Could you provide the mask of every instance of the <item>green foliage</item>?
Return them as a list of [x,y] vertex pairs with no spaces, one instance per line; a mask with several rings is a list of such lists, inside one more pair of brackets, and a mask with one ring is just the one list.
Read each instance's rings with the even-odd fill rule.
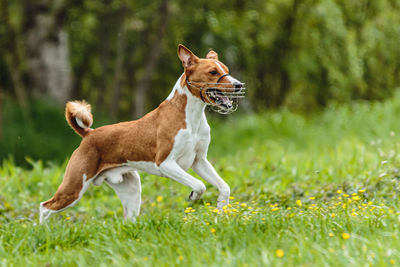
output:
[[0,146],[0,161],[9,157],[13,158],[18,165],[22,164],[27,165],[26,157],[36,159],[34,160],[42,159],[51,160],[55,162],[61,162],[74,151],[80,142],[81,138],[70,129],[64,118],[63,110],[49,103],[42,101],[33,102],[31,115],[33,119],[29,123],[23,121],[21,111],[16,103],[11,99],[7,98],[5,102],[4,113],[4,126]]
[[[161,42],[161,53],[150,75],[150,85],[147,89],[146,110],[151,110],[163,100],[183,70],[176,54],[177,43],[184,43],[198,55],[203,57],[210,47],[219,52],[221,60],[229,66],[233,75],[247,83],[249,107],[261,110],[272,107],[287,106],[291,108],[306,111],[329,105],[332,101],[339,103],[348,102],[356,99],[381,100],[391,96],[400,83],[400,52],[398,48],[400,40],[400,3],[392,0],[373,1],[313,0],[234,1],[227,5],[225,1],[210,1],[196,0],[189,3],[180,0],[168,1],[168,17],[166,34],[158,36],[161,0],[128,2],[117,0],[97,1],[67,1],[63,22],[69,34],[70,58],[75,81],[73,98],[86,98],[107,116],[112,107],[115,88],[121,88],[120,97],[117,102],[121,119],[132,118],[133,101],[138,85],[146,74],[146,65],[152,53],[151,47],[154,43]],[[23,1],[11,1],[9,5],[10,23],[16,34],[21,55],[25,54],[24,24]],[[0,72],[5,91],[12,92],[10,72],[4,58],[0,56]],[[123,50],[123,60],[121,74],[117,69],[117,57]],[[122,35],[124,41],[119,52],[118,43]],[[22,61],[20,68],[26,74],[26,67]],[[25,79],[26,88],[30,89],[29,80]],[[8,32],[2,24],[0,32]]]
[[66,162],[61,165],[31,160],[29,170],[16,166],[11,160],[4,160],[0,169],[0,264],[7,266],[38,265],[75,266],[100,265],[137,266],[205,265],[216,266],[257,266],[261,265],[276,266],[314,265],[323,266],[373,265],[386,266],[399,263],[400,235],[398,206],[400,197],[399,177],[400,157],[400,127],[397,116],[400,110],[400,95],[381,103],[360,102],[345,106],[332,105],[320,114],[303,116],[287,111],[273,111],[262,114],[232,115],[228,120],[212,119],[212,143],[210,147],[209,159],[232,188],[231,207],[215,212],[217,190],[210,185],[200,201],[193,203],[185,200],[191,189],[171,180],[142,173],[143,201],[141,213],[136,224],[122,221],[123,211],[119,200],[110,187],[91,187],[76,206],[53,216],[47,225],[38,225],[38,204],[52,196],[61,181]]

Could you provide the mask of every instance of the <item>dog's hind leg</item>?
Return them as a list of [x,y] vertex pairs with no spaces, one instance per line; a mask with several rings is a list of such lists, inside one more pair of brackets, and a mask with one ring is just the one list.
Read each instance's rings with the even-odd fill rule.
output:
[[124,211],[124,215],[125,219],[130,220],[135,223],[137,215],[139,215],[141,203],[141,188],[140,177],[136,171],[131,171],[123,174],[123,181],[114,183],[112,179],[107,179],[106,181],[109,186],[112,187],[120,199],[122,203]]
[[43,223],[51,214],[60,212],[61,211],[76,204],[81,198],[86,191],[92,181],[87,181],[87,175],[83,174],[79,181],[78,177],[73,180],[78,180],[74,183],[70,183],[72,179],[66,179],[64,178],[63,182],[60,186],[55,194],[50,200],[40,203],[40,223]]
[[44,202],[40,203],[40,223],[44,222],[51,214],[59,212],[76,204],[81,198],[86,191],[92,181],[88,179],[94,177],[97,160],[96,155],[88,153],[89,155],[84,159],[78,149],[73,154],[69,162],[62,182],[55,194],[52,198]]

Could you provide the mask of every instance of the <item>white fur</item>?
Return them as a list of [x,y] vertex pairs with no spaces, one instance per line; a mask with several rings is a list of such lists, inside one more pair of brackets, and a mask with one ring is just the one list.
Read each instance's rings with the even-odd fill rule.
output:
[[86,129],[84,128],[89,128],[89,126],[88,126],[82,122],[82,120],[77,117],[75,117],[75,119],[77,123],[80,127]]
[[216,60],[215,61],[215,62],[222,73],[221,74],[221,75],[225,74],[225,72],[222,67],[220,63]]
[[192,188],[193,192],[190,197],[193,201],[199,198],[206,188],[204,184],[196,178],[185,172],[190,167],[204,179],[219,189],[220,195],[218,198],[218,207],[221,208],[229,203],[230,188],[216,172],[206,158],[207,153],[210,140],[210,128],[207,122],[204,111],[206,104],[190,93],[187,87],[181,88],[179,78],[171,94],[177,92],[186,94],[188,101],[185,111],[186,115],[186,129],[180,130],[175,138],[173,149],[167,158],[160,166],[160,170],[163,175]]
[[[115,191],[119,197],[123,205],[125,218],[135,221],[140,211],[141,199],[141,191],[140,178],[135,170],[140,170],[152,174],[160,176],[168,177],[193,189],[189,199],[196,200],[205,192],[206,188],[202,182],[185,171],[191,167],[201,177],[212,185],[217,187],[220,193],[218,199],[217,207],[221,208],[229,203],[230,188],[218,174],[206,158],[209,144],[210,144],[210,129],[205,116],[205,110],[206,104],[198,98],[192,95],[186,86],[183,89],[180,84],[183,75],[176,83],[167,100],[171,100],[174,96],[176,92],[187,95],[187,104],[185,110],[186,128],[179,130],[174,140],[173,148],[168,156],[159,166],[155,162],[137,161],[133,162],[129,161],[122,166],[108,170],[98,176],[87,180],[86,174],[83,175],[83,185],[78,198],[69,205],[57,211],[48,209],[43,206],[44,201],[40,205],[40,223],[44,222],[50,215],[61,211],[76,204],[90,185],[92,180],[95,185],[99,185],[105,180]],[[76,118],[79,127],[86,128],[82,121]]]
[[153,175],[162,176],[159,166],[157,166],[157,164],[153,162],[143,161],[129,161],[123,165],[131,167],[137,170],[143,171]]
[[113,188],[116,193],[120,199],[122,203],[124,210],[124,215],[125,219],[135,222],[137,217],[140,213],[141,199],[141,188],[140,177],[136,171],[130,171],[132,172],[124,173],[123,182],[115,184],[116,183],[112,183],[107,179],[108,185]]
[[118,167],[107,170],[101,173],[95,178],[93,179],[93,183],[96,187],[97,186],[101,185],[106,178],[108,182],[114,184],[122,183],[123,181],[123,174],[136,170],[131,167],[123,166],[125,167]]
[[187,104],[185,109],[186,117],[186,128],[179,131],[175,138],[173,149],[168,156],[165,161],[158,166],[153,162],[129,162],[124,165],[153,174],[170,178],[192,188],[193,192],[190,197],[193,200],[197,200],[206,189],[205,185],[199,180],[187,173],[186,170],[192,167],[194,171],[200,175],[204,180],[217,187],[220,192],[218,199],[218,208],[229,203],[230,188],[216,172],[206,158],[207,153],[210,140],[210,128],[207,122],[204,111],[206,104],[196,97],[191,94],[186,86],[183,89],[180,85],[181,76],[176,83],[167,100],[171,100],[176,92],[187,95]]
[[229,81],[230,82],[234,85],[242,82],[240,82],[240,81],[236,79],[229,75],[227,77]]

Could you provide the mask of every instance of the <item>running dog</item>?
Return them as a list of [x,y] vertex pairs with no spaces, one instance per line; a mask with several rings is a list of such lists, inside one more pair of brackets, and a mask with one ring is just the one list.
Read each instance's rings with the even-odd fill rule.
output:
[[184,72],[178,80],[169,96],[157,108],[138,120],[108,125],[94,129],[90,128],[93,121],[90,105],[83,101],[68,102],[65,111],[66,120],[73,130],[83,138],[81,144],[73,153],[68,163],[62,183],[52,198],[40,204],[40,222],[44,222],[51,214],[59,212],[76,204],[81,198],[91,183],[98,186],[104,181],[115,190],[123,205],[125,219],[135,222],[140,210],[141,200],[141,184],[137,170],[164,177],[170,178],[191,188],[190,200],[198,200],[206,189],[205,184],[186,172],[191,167],[201,178],[219,189],[217,208],[221,208],[229,203],[230,188],[226,182],[220,177],[207,159],[207,153],[210,142],[210,127],[207,122],[205,114],[206,105],[223,114],[232,113],[237,108],[237,100],[244,97],[244,84],[231,76],[227,67],[219,60],[216,52],[210,50],[205,59],[199,58],[183,45],[178,45],[178,55],[184,67]]

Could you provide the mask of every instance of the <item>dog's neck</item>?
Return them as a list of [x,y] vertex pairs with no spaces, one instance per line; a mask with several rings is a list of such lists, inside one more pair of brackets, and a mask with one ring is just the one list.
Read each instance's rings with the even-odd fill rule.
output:
[[[201,99],[195,96],[191,93],[187,87],[186,83],[183,83],[181,79],[185,78],[184,73],[177,81],[170,94],[166,100],[170,101],[176,97],[180,97],[184,94],[187,98],[187,101],[185,109],[187,127],[191,127],[193,130],[197,130],[201,121],[201,118],[204,117],[205,119],[205,114],[204,112],[206,105]],[[182,88],[182,83],[184,85]]]

